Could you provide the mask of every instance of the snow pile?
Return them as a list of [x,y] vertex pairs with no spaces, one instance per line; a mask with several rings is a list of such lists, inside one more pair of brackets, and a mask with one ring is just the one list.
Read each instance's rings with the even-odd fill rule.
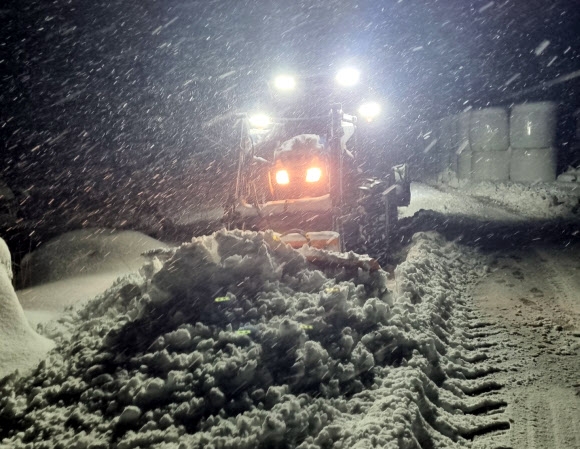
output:
[[17,369],[23,371],[34,367],[46,354],[54,346],[53,342],[37,334],[30,326],[25,316],[12,285],[12,273],[11,254],[4,240],[0,238],[0,378]]
[[357,447],[462,447],[475,433],[498,424],[499,418],[472,415],[473,410],[490,405],[490,400],[477,400],[463,392],[475,388],[479,380],[464,381],[489,371],[466,360],[486,358],[479,353],[465,355],[464,334],[455,332],[456,323],[467,320],[461,300],[466,285],[485,269],[481,259],[434,234],[417,234],[408,259],[397,269],[397,296],[386,290],[386,273],[351,253],[343,258],[323,251],[298,252],[280,243],[272,233],[222,232],[173,249],[150,252],[151,262],[137,274],[126,277],[74,315],[62,320],[68,326],[72,337],[60,334],[58,347],[31,377],[9,377],[0,383],[0,448],[22,448],[31,442],[34,447],[117,448],[154,447],[158,448]]
[[566,171],[558,176],[557,181],[563,183],[580,183],[580,167],[575,168],[570,166],[569,166]]
[[303,134],[294,137],[291,139],[284,142],[274,151],[274,160],[280,159],[295,158],[300,157],[307,158],[311,158],[312,156],[322,154],[324,151],[324,147],[320,141],[320,136],[313,134]]

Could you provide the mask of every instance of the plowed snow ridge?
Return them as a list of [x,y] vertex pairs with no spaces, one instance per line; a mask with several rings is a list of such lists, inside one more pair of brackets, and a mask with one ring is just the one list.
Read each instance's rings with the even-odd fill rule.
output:
[[406,262],[396,268],[396,292],[387,292],[385,271],[368,272],[366,261],[352,254],[342,262],[326,252],[315,253],[316,265],[306,261],[303,255],[280,244],[271,233],[223,232],[180,247],[152,254],[152,261],[138,273],[120,279],[112,288],[80,310],[43,329],[45,333],[58,341],[58,346],[33,374],[23,378],[9,377],[0,382],[0,448],[5,449],[58,447],[99,448],[228,448],[295,447],[306,449],[327,447],[460,448],[483,435],[502,433],[511,428],[503,412],[506,405],[499,383],[489,379],[498,364],[490,349],[499,330],[472,313],[466,302],[467,287],[485,272],[485,260],[474,252],[429,233],[416,234]]

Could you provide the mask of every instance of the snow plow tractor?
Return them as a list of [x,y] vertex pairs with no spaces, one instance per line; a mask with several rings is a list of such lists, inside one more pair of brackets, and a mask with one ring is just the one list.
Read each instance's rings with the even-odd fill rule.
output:
[[271,229],[278,233],[281,240],[297,248],[307,244],[313,247],[337,251],[353,251],[367,254],[382,262],[386,261],[389,242],[397,223],[397,207],[408,205],[410,201],[410,180],[407,165],[394,166],[383,179],[365,177],[358,167],[355,159],[356,149],[357,117],[343,113],[342,107],[338,104],[332,106],[327,117],[268,121],[264,116],[258,120],[245,117],[242,121],[242,128],[235,193],[229,199],[223,219],[227,227],[257,230]]

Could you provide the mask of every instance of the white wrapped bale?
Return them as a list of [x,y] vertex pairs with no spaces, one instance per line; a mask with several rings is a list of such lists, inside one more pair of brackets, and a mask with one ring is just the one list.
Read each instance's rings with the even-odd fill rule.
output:
[[537,102],[515,105],[512,109],[510,123],[510,144],[513,149],[527,149],[548,148],[554,145],[556,136],[557,108],[556,104],[552,102]]
[[463,112],[457,115],[457,141],[456,145],[457,151],[462,153],[466,151],[470,152],[472,151],[469,132],[470,128],[471,110]]
[[448,116],[441,119],[440,124],[440,137],[441,147],[446,149],[449,152],[453,150],[455,146],[457,131],[456,127],[457,123],[455,116]]
[[557,159],[556,150],[553,146],[548,148],[530,149],[512,149],[511,153],[510,174],[510,179],[515,182],[531,183],[532,182],[553,182],[556,178]]
[[473,179],[479,181],[505,181],[509,180],[509,176],[510,156],[509,151],[480,151],[472,153],[472,165]]
[[459,179],[470,179],[472,176],[472,151],[464,151],[457,155],[457,175]]
[[437,158],[437,167],[438,171],[445,171],[452,165],[453,157],[452,159],[453,150],[453,146],[455,138],[455,123],[452,115],[439,120],[437,128],[437,145],[435,154]]
[[489,108],[472,111],[470,119],[469,133],[472,152],[492,151],[504,151],[508,149],[509,145],[509,139],[508,116],[506,110],[500,107]]

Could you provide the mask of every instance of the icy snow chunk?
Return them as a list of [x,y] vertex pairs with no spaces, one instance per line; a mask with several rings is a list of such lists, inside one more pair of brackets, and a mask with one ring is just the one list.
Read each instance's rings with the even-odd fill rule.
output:
[[172,347],[178,349],[184,349],[188,348],[191,344],[192,340],[191,336],[188,330],[184,328],[181,328],[174,331],[164,335],[164,339],[167,344]]
[[134,424],[138,421],[141,416],[141,410],[139,407],[132,405],[125,407],[125,408],[119,418],[118,424],[123,425],[129,426]]

